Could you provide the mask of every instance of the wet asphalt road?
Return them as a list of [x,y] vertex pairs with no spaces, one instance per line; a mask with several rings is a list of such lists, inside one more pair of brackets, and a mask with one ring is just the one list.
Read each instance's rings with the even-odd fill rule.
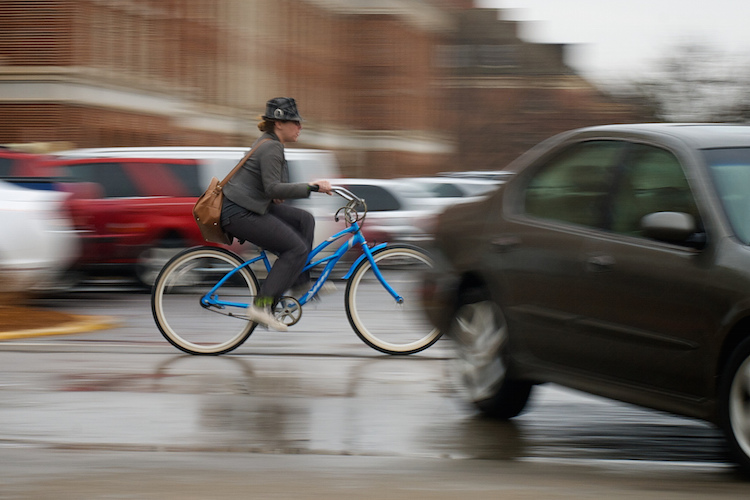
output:
[[258,329],[234,354],[217,357],[184,356],[160,337],[151,317],[147,293],[88,291],[42,301],[35,305],[73,313],[115,316],[117,327],[89,333],[1,342],[0,351],[0,498],[506,498],[510,499],[553,498],[748,498],[750,483],[739,478],[726,461],[720,433],[705,424],[584,395],[554,386],[539,386],[526,413],[510,422],[488,421],[463,404],[450,370],[451,347],[446,340],[413,357],[388,357],[369,348],[356,337],[345,319],[342,286],[340,291],[306,308],[301,322],[285,334]]

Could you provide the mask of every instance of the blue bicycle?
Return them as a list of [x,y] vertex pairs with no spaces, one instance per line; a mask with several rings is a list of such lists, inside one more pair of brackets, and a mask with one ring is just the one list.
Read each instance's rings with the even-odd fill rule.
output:
[[[342,279],[347,280],[345,295],[345,308],[350,325],[361,340],[374,349],[389,354],[412,354],[426,349],[439,339],[442,333],[431,325],[421,310],[419,292],[423,273],[433,266],[433,260],[424,250],[410,245],[385,243],[370,247],[361,230],[367,211],[365,201],[344,188],[334,187],[333,192],[348,201],[335,215],[337,222],[342,216],[346,222],[346,228],[332,236],[311,251],[304,270],[324,268],[310,290],[301,297],[282,297],[274,310],[275,317],[288,326],[294,325],[301,319],[303,306],[314,298],[344,255],[356,249],[361,251]],[[263,274],[271,269],[271,260],[262,248],[259,255],[246,261],[225,248],[203,246],[184,250],[166,263],[157,278],[152,290],[152,312],[160,332],[173,345],[186,353],[216,355],[233,351],[247,340],[257,325],[246,317],[245,312],[260,289],[258,279],[251,265],[258,263]],[[321,253],[334,242],[345,238],[344,242],[331,254],[320,258]],[[399,324],[397,329],[383,324],[386,317],[388,325]]]

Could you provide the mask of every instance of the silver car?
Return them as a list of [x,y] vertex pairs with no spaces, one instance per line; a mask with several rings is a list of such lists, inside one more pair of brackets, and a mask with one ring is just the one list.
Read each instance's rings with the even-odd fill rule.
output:
[[401,184],[398,180],[386,179],[354,178],[336,179],[336,184],[346,188],[365,201],[367,212],[365,220],[361,225],[368,241],[372,243],[387,242],[398,242],[421,245],[431,240],[433,224],[438,213],[443,209],[444,205],[430,204],[431,199],[425,192],[425,197],[416,199],[409,194],[414,188]]

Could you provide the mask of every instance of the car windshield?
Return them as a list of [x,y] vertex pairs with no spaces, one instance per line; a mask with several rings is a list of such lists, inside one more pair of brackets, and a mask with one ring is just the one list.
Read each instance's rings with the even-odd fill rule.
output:
[[750,192],[750,148],[705,149],[704,153],[725,211],[737,237],[746,244],[750,244]]

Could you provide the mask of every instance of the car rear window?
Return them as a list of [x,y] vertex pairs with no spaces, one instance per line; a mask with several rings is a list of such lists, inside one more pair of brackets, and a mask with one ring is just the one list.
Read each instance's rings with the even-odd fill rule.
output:
[[603,208],[611,187],[612,177],[617,159],[621,157],[626,143],[616,141],[589,141],[575,144],[542,165],[530,180],[525,193],[525,209],[527,214],[536,217],[593,227],[600,227],[605,223]]
[[368,211],[388,211],[399,210],[401,206],[398,200],[390,193],[385,189],[379,186],[369,185],[350,185],[346,187],[358,197],[364,199],[367,205]]

